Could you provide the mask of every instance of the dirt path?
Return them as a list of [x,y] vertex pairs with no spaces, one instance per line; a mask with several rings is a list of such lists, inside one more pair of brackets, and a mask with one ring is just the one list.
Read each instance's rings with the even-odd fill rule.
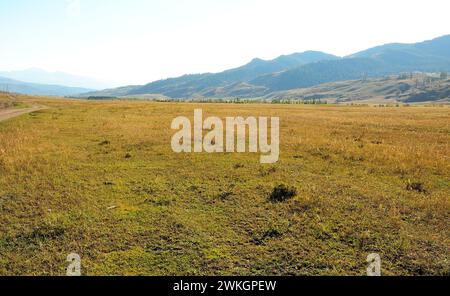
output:
[[28,113],[34,112],[39,110],[46,109],[46,107],[37,105],[35,105],[29,108],[17,109],[0,109],[0,122],[12,118]]

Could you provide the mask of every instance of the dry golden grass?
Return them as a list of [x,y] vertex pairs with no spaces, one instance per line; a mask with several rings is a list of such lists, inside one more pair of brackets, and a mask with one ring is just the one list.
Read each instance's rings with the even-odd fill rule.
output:
[[6,94],[8,93],[0,92],[0,110],[3,109],[7,108],[12,107],[12,102],[11,98]]
[[0,110],[2,110],[10,108],[24,108],[29,106],[23,101],[27,99],[27,96],[22,95],[12,94],[0,91]]
[[[81,254],[84,274],[167,275],[327,275],[334,274],[361,275],[365,272],[367,254],[376,252],[382,256],[382,272],[387,275],[442,274],[449,275],[450,151],[450,109],[446,107],[405,107],[395,108],[251,104],[247,105],[159,103],[116,101],[102,102],[29,98],[26,103],[47,105],[48,109],[0,123],[0,274],[64,274],[67,253],[75,252]],[[182,115],[192,118],[194,108],[202,108],[205,116],[280,116],[280,161],[273,165],[259,165],[259,154],[174,154],[170,146],[172,118]],[[274,204],[267,198],[278,183],[297,187],[297,196],[288,201]],[[425,191],[414,190],[413,183],[420,183]]]

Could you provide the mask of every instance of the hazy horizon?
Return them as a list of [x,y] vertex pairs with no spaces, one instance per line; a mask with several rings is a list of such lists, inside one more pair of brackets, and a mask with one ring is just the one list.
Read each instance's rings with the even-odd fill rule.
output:
[[299,3],[295,1],[266,1],[246,0],[216,1],[196,0],[189,3],[174,0],[149,2],[141,0],[128,1],[54,0],[35,1],[25,0],[10,2],[0,0],[0,33],[3,39],[0,45],[0,53],[4,58],[0,63],[0,71],[11,71],[38,68],[51,72],[62,72],[114,82],[118,85],[142,84],[161,79],[194,73],[217,72],[243,65],[254,58],[272,59],[284,54],[314,50],[344,56],[375,46],[392,42],[411,43],[432,39],[450,33],[450,27],[446,21],[446,14],[450,7],[445,1],[431,0],[425,5],[420,1],[378,1],[371,5],[352,0],[339,2],[322,0],[314,3]]

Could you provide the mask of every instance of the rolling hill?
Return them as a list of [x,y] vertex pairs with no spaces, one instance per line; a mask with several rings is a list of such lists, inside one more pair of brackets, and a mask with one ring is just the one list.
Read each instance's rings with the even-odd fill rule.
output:
[[401,77],[372,78],[363,80],[354,80],[331,82],[307,88],[302,88],[276,92],[267,95],[263,98],[270,101],[291,100],[301,100],[305,101],[320,100],[321,102],[338,103],[358,102],[375,103],[395,103],[399,102],[406,103],[429,102],[446,103],[450,102],[450,80],[424,75],[417,74],[410,77]]
[[203,97],[207,98],[242,97],[246,98],[266,96],[272,93],[301,88],[306,88],[330,82],[361,79],[369,77],[377,77],[405,72],[431,72],[450,71],[450,34],[432,40],[413,44],[404,44],[396,43],[379,46],[342,58],[316,51],[311,51],[282,56],[270,61],[255,59],[244,66],[219,73],[211,73],[188,75],[154,82],[140,86],[131,86],[83,94],[82,97],[97,96],[141,96],[146,94],[161,95],[171,98],[188,98]]

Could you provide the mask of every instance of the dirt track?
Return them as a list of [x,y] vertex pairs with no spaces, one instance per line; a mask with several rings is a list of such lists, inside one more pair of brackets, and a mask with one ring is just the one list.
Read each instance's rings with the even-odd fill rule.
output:
[[36,105],[29,108],[19,109],[5,109],[1,110],[0,108],[0,122],[12,118],[28,113],[34,112],[40,110],[45,109],[45,107],[37,105]]

